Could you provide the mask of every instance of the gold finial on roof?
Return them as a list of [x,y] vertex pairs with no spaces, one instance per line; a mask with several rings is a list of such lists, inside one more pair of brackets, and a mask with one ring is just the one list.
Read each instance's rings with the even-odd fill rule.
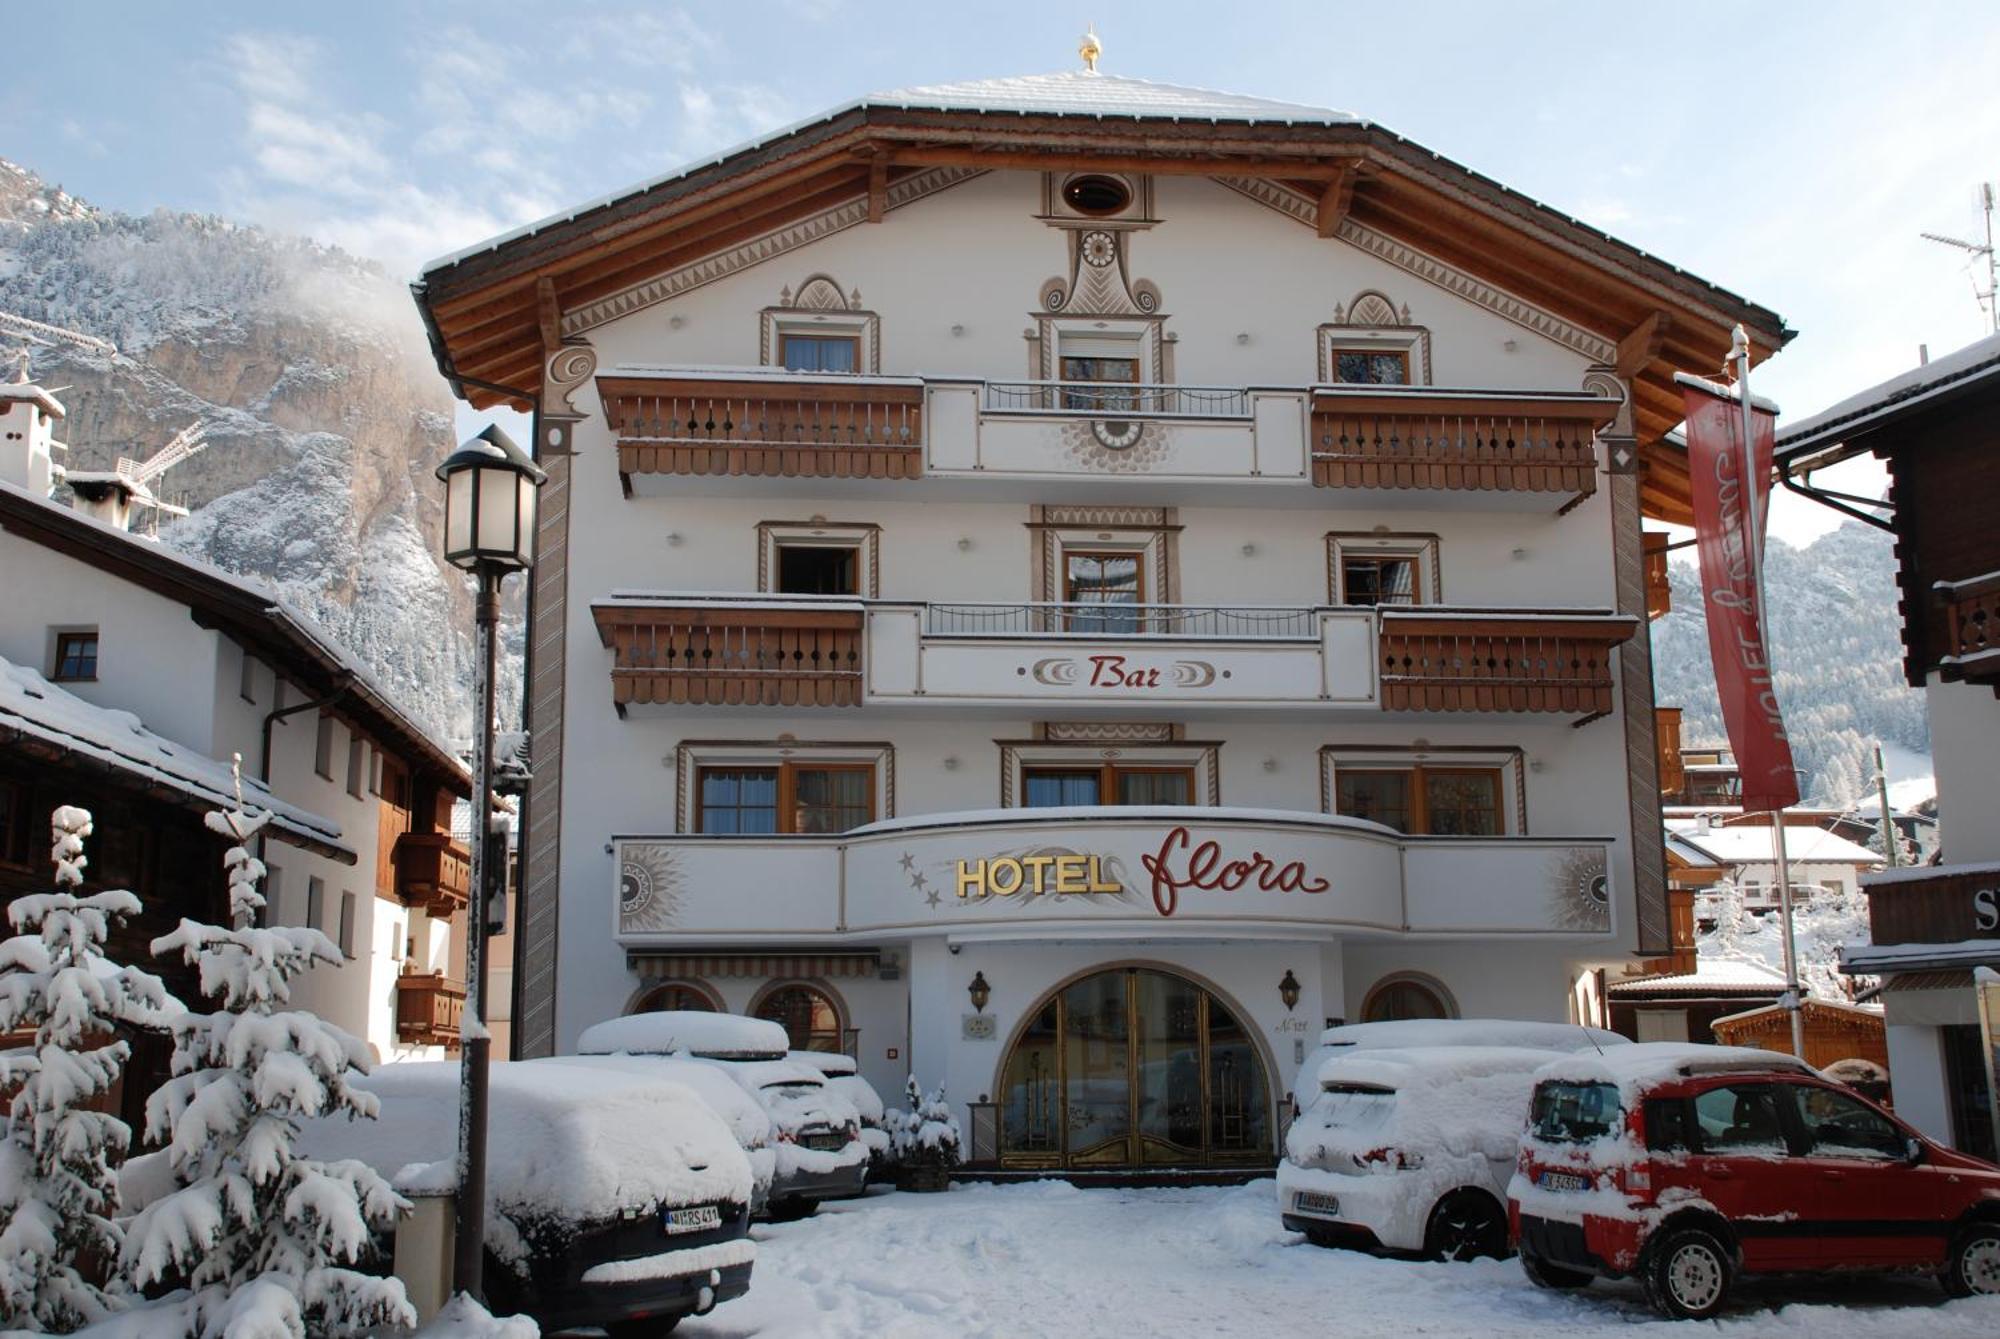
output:
[[1103,49],[1101,41],[1094,31],[1094,24],[1089,24],[1081,41],[1079,53],[1085,63],[1086,71],[1095,73]]

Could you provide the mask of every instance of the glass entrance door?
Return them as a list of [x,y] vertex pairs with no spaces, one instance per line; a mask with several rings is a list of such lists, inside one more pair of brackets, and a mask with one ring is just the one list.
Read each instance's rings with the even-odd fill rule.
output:
[[1268,1083],[1252,1038],[1224,1003],[1186,978],[1154,970],[1125,967],[1074,982],[1038,1006],[1014,1044],[1002,1078],[1001,1147],[1003,1164],[1024,1167],[1197,1166],[1267,1161],[1271,1155]]

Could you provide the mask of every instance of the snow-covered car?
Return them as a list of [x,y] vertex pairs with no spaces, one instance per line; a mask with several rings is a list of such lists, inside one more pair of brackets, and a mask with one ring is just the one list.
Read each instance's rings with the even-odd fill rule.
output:
[[1303,1108],[1317,1087],[1316,1078],[1325,1062],[1334,1056],[1359,1050],[1448,1046],[1511,1046],[1567,1053],[1630,1044],[1629,1039],[1608,1030],[1574,1024],[1500,1019],[1471,1018],[1467,1019],[1410,1019],[1339,1025],[1324,1030],[1316,1047],[1306,1055],[1297,1072],[1295,1114]]
[[1930,1141],[1882,1109],[1783,1053],[1682,1043],[1645,1043],[1598,1055],[1566,1055],[1538,1071],[1515,1174],[1508,1185],[1510,1226],[1529,1280],[1547,1288],[1578,1289],[1597,1277],[1638,1276],[1653,1306],[1672,1318],[1706,1319],[1721,1311],[1738,1274],[1911,1269],[1934,1272],[1950,1296],[2000,1295],[2000,1167]]
[[679,1055],[721,1070],[762,1106],[772,1123],[773,1172],[766,1212],[778,1220],[811,1215],[821,1201],[858,1197],[864,1193],[870,1154],[860,1136],[861,1118],[852,1102],[831,1090],[819,1070],[787,1059],[788,1039],[782,1026],[765,1020],[700,1011],[660,1011],[606,1020],[583,1030],[577,1048],[581,1055]]
[[775,1128],[762,1104],[719,1067],[682,1055],[622,1054],[610,1055],[579,1055],[549,1058],[545,1063],[594,1067],[667,1079],[691,1087],[728,1127],[749,1160],[753,1175],[752,1216],[764,1214],[776,1168]]
[[[615,1336],[661,1333],[686,1314],[700,1314],[748,1290],[756,1247],[747,1237],[753,1176],[747,1159],[728,1129],[691,1088],[655,1077],[528,1060],[492,1066],[489,1090],[485,1290],[495,1313],[526,1313],[546,1331],[595,1325]],[[359,1159],[409,1193],[449,1186],[455,1173],[460,1067],[456,1063],[424,1062],[384,1066],[353,1082],[379,1100],[378,1120],[319,1118],[302,1123],[299,1151],[320,1159]]]
[[1512,1170],[1536,1070],[1560,1055],[1554,1051],[1501,1046],[1440,1046],[1419,1048],[1357,1050],[1328,1059],[1318,1072],[1318,1091],[1289,1130],[1277,1180],[1282,1222],[1316,1244],[1418,1253],[1434,1258],[1461,1259],[1507,1254],[1506,1182]]
[[825,1077],[829,1089],[853,1103],[860,1117],[862,1141],[868,1146],[871,1176],[879,1178],[886,1170],[892,1155],[892,1138],[887,1128],[884,1101],[872,1084],[858,1073],[858,1063],[854,1057],[842,1053],[811,1051],[791,1051],[788,1058],[815,1068]]

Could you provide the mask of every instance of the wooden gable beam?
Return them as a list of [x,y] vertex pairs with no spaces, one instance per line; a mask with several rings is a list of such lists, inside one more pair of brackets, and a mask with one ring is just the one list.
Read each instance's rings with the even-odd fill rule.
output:
[[1627,378],[1635,376],[1658,357],[1672,329],[1672,319],[1667,313],[1655,310],[1618,340],[1615,368],[1618,375]]
[[553,278],[543,274],[536,280],[536,315],[542,349],[545,354],[553,353],[561,344],[561,313]]
[[1319,194],[1316,213],[1317,235],[1321,238],[1335,238],[1351,204],[1355,184],[1359,174],[1356,165],[1349,163],[1341,174],[1326,181]]
[[1110,153],[1064,147],[1050,150],[940,146],[901,146],[892,151],[891,162],[898,167],[966,167],[988,170],[1050,171],[1063,170],[1164,175],[1246,175],[1319,181],[1335,179],[1348,171],[1347,162],[1271,157],[1238,159],[1222,155],[1192,151],[1159,155]]
[[885,154],[877,153],[870,160],[868,177],[866,222],[877,225],[882,222],[886,212],[886,201],[889,161]]

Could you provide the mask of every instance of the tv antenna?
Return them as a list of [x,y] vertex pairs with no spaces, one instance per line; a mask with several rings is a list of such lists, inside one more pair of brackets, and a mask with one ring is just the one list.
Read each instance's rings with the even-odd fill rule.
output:
[[117,355],[116,346],[109,342],[87,334],[27,318],[11,312],[0,311],[0,335],[21,342],[16,355],[25,371],[30,344],[48,347],[69,347],[109,356]]
[[1975,262],[1983,256],[1987,273],[1987,283],[1982,291],[1974,277],[1973,286],[1975,299],[1987,316],[1993,333],[2000,334],[2000,303],[1996,303],[1996,270],[1993,225],[1995,206],[1995,187],[1990,183],[1981,183],[1979,190],[1980,204],[1983,212],[1985,240],[1983,244],[1950,236],[1927,232],[1920,233],[1921,237],[1968,253]]

